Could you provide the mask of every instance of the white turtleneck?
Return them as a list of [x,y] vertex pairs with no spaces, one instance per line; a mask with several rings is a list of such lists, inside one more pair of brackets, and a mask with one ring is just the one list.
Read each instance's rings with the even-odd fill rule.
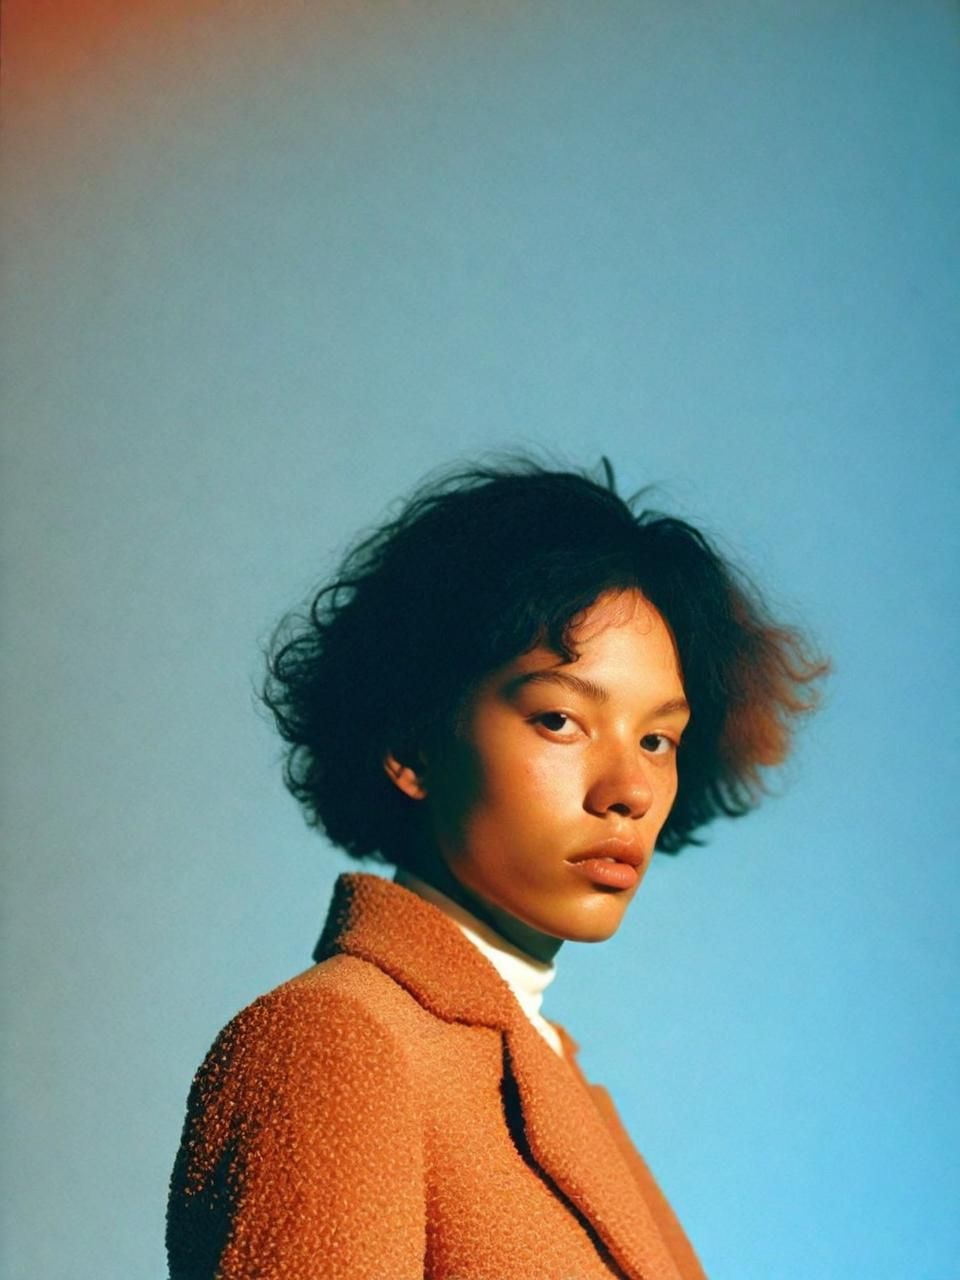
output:
[[479,949],[494,966],[508,985],[529,1020],[558,1055],[563,1056],[563,1049],[557,1030],[539,1013],[544,992],[556,975],[556,964],[536,961],[508,942],[486,924],[448,896],[406,870],[398,869],[394,876],[394,881],[437,906],[456,923],[465,937]]

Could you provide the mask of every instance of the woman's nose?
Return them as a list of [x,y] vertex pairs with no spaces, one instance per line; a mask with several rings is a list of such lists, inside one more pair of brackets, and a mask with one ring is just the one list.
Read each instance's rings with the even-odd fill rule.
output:
[[585,805],[590,811],[600,815],[613,812],[629,818],[642,817],[648,810],[653,800],[653,791],[642,759],[637,755],[618,753],[615,757],[607,759],[594,777],[588,789]]

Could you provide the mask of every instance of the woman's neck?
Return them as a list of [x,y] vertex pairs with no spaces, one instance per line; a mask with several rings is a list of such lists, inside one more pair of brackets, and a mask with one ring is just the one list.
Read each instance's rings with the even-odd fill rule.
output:
[[486,924],[507,941],[538,962],[552,963],[564,940],[535,929],[511,913],[497,906],[462,884],[441,857],[433,855],[419,858],[410,868],[411,872],[456,902]]

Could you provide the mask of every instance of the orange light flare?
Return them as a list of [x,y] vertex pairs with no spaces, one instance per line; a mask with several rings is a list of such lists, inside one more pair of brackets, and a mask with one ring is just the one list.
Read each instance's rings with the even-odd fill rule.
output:
[[88,178],[110,160],[126,137],[168,123],[182,128],[186,113],[204,104],[208,95],[243,87],[252,75],[264,75],[276,59],[296,59],[320,28],[326,33],[355,6],[284,4],[282,0],[80,0],[5,0],[0,11],[4,54],[3,101],[5,151],[17,186],[43,171],[51,176],[51,164],[82,165]]

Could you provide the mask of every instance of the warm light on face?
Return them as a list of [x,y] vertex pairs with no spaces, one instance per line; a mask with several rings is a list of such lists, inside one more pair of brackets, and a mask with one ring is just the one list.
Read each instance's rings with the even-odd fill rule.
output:
[[[689,716],[673,637],[660,614],[635,590],[603,595],[580,619],[571,637],[579,657],[569,664],[549,648],[537,647],[485,678],[465,708],[456,740],[427,760],[424,778],[429,829],[438,850],[460,882],[498,907],[555,938],[597,942],[614,934],[653,854],[656,838],[670,811],[677,790],[677,747]],[[623,889],[596,882],[575,861],[606,840],[606,849],[637,860],[636,877],[621,868],[620,877],[633,882]]]

